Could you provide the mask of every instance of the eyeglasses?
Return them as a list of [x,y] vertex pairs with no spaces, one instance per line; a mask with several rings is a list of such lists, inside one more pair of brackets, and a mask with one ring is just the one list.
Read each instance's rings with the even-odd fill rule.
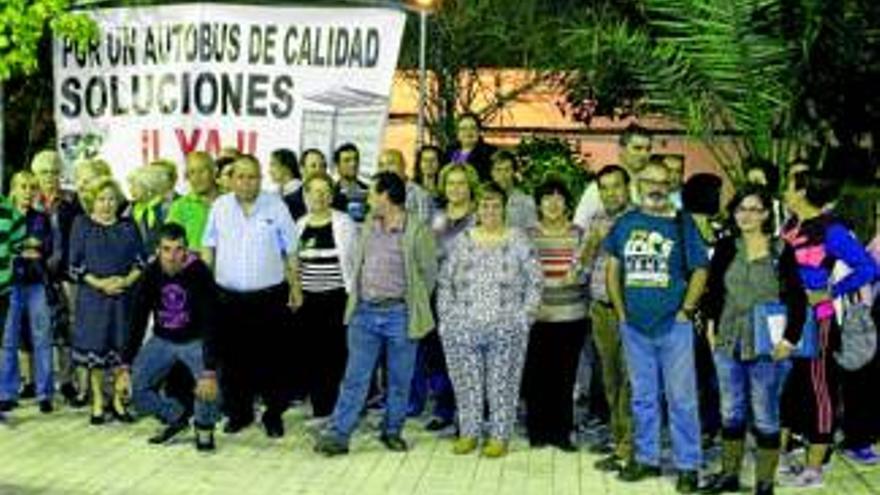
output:
[[741,206],[736,208],[735,213],[749,213],[758,214],[762,213],[766,211],[766,209],[762,207],[743,207]]
[[651,186],[668,186],[671,182],[667,180],[657,180],[644,178],[640,178],[639,181],[640,184]]

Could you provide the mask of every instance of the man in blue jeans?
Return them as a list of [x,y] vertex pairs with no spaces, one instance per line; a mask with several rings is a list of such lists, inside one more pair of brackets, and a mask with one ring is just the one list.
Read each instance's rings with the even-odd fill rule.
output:
[[315,447],[315,451],[329,456],[347,454],[349,441],[364,406],[373,370],[383,348],[387,361],[387,393],[385,417],[380,440],[391,451],[405,451],[409,448],[401,435],[406,416],[409,392],[416,358],[417,342],[435,326],[430,305],[430,295],[435,285],[437,266],[433,234],[423,222],[406,212],[406,184],[397,174],[382,172],[376,175],[368,196],[370,214],[365,221],[354,256],[353,285],[350,289],[345,318],[348,328],[348,360],[338,399],[328,425]]
[[699,232],[690,216],[676,211],[669,198],[670,179],[668,170],[661,164],[649,164],[638,176],[641,205],[620,217],[605,240],[605,248],[610,256],[606,267],[608,295],[620,322],[620,329],[631,383],[635,458],[627,462],[619,475],[622,481],[635,481],[660,475],[661,390],[668,405],[674,464],[678,471],[677,490],[681,493],[694,493],[698,487],[698,470],[701,460],[700,425],[694,364],[692,315],[706,282],[708,260]]
[[[178,224],[169,223],[162,226],[158,233],[157,258],[146,268],[138,296],[135,301],[132,330],[123,353],[122,386],[132,390],[133,403],[140,412],[156,416],[165,424],[164,428],[148,440],[154,444],[166,443],[190,425],[184,405],[174,398],[161,395],[157,389],[177,362],[183,363],[197,381],[194,421],[196,436],[196,449],[206,451],[214,450],[213,430],[219,415],[217,407],[217,384],[215,376],[215,333],[216,293],[211,272],[203,262],[188,251],[185,229]],[[153,336],[141,347],[148,319],[153,314]],[[133,385],[129,373],[129,365],[133,376]]]

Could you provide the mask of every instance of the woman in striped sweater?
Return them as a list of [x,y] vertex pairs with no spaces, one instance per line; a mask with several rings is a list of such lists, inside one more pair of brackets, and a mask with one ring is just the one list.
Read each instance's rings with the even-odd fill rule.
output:
[[568,452],[577,450],[571,439],[573,424],[573,393],[579,355],[587,330],[588,301],[585,280],[577,274],[576,262],[583,236],[582,230],[571,223],[571,196],[564,183],[551,178],[536,190],[535,199],[539,207],[539,224],[529,232],[537,250],[544,276],[543,294],[536,322],[530,333],[524,383],[527,408],[527,428],[531,446],[538,447],[549,444]]

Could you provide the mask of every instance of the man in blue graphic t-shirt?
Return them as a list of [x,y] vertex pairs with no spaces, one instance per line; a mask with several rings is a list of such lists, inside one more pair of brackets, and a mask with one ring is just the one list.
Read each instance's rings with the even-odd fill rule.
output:
[[706,281],[708,260],[699,232],[688,214],[677,213],[669,198],[670,179],[668,170],[661,164],[649,164],[638,176],[638,185],[641,201],[640,207],[621,216],[604,242],[610,256],[607,266],[608,295],[621,323],[620,329],[631,381],[635,457],[626,464],[620,474],[622,481],[635,481],[660,474],[660,390],[664,393],[668,407],[674,462],[678,472],[677,490],[683,494],[697,491],[699,465],[701,461],[699,416],[694,365],[692,315]]

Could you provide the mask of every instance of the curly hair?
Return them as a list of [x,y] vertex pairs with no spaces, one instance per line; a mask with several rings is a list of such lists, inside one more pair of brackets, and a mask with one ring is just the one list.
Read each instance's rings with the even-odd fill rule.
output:
[[124,197],[122,190],[117,181],[109,176],[100,176],[89,182],[82,197],[82,201],[87,212],[92,213],[94,209],[94,205],[97,198],[102,192],[108,189],[112,189],[116,196],[117,201],[123,201]]
[[449,175],[456,171],[462,172],[465,174],[472,199],[476,199],[476,194],[480,186],[479,175],[475,167],[467,163],[451,163],[444,166],[441,170],[439,175],[438,188],[441,196],[446,200],[446,187]]

